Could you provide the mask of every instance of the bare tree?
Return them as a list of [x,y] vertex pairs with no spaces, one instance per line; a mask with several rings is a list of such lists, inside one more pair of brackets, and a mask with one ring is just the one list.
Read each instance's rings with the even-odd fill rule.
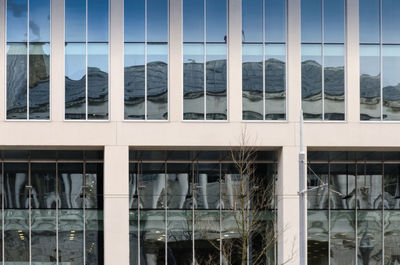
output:
[[[276,245],[279,233],[283,232],[282,229],[278,232],[275,215],[275,174],[271,172],[273,176],[268,176],[261,174],[257,167],[257,151],[244,129],[240,137],[239,146],[231,150],[229,155],[237,173],[225,178],[225,185],[225,190],[221,189],[222,196],[229,197],[222,199],[231,202],[225,204],[225,208],[222,212],[222,229],[221,238],[217,240],[209,237],[209,242],[222,256],[222,264],[227,265],[259,265],[264,264],[271,265],[275,264]],[[219,258],[209,256],[198,262],[207,265],[220,264]],[[208,234],[203,234],[206,238]]]

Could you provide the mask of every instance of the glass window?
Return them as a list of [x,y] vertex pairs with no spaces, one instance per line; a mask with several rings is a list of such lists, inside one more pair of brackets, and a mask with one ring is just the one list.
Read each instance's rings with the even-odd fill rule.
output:
[[124,71],[124,116],[125,120],[168,120],[168,16],[168,0],[125,0],[124,37],[124,56],[125,60]]
[[[249,182],[245,175],[238,174],[238,170],[224,151],[167,151],[130,151],[129,187],[130,195],[130,265],[153,263],[161,265],[167,263],[181,265],[219,263],[220,259],[226,258],[232,261],[239,262],[241,258],[238,245],[240,244],[239,225],[235,220],[236,209],[240,206],[240,202],[248,198],[240,195],[240,185],[250,186],[259,191],[258,186]],[[274,187],[273,180],[276,173],[276,167],[274,163],[260,162],[256,164],[257,180],[271,188],[262,191],[268,191],[268,202],[263,205],[267,207],[253,208],[254,215],[250,214],[246,219],[257,218],[252,230],[251,258],[257,249],[261,255],[256,256],[272,264],[275,258],[274,249],[275,206],[273,202]],[[268,245],[265,240],[267,234],[272,239],[272,243]],[[251,198],[254,207],[256,202],[254,194]],[[235,248],[235,252],[223,252]],[[161,157],[165,163],[159,163]],[[248,209],[241,208],[246,213]],[[268,248],[268,254],[263,250]]]
[[382,52],[382,88],[383,120],[400,120],[400,114],[396,102],[400,101],[400,77],[397,71],[400,67],[400,45],[384,45]]
[[360,43],[380,43],[380,0],[363,0],[359,2],[359,17],[360,31],[359,33]]
[[227,9],[227,4],[226,0],[217,1],[205,0],[183,0],[183,45],[184,49],[183,54],[184,60],[183,64],[184,76],[184,107],[183,120],[227,120]]
[[49,120],[50,116],[49,111],[50,75],[50,0],[7,0],[7,65],[6,86],[7,99],[6,118],[11,120],[16,119]]
[[242,116],[243,120],[286,120],[286,1],[282,0],[245,0],[242,5],[242,69]]
[[66,0],[65,3],[65,120],[107,120],[109,115],[108,96],[108,34],[108,22],[109,4],[108,0],[87,0],[83,1],[73,0]]
[[382,42],[386,44],[400,44],[400,2],[395,0],[385,0],[381,2],[382,8]]
[[312,120],[345,120],[345,81],[344,47],[345,23],[345,0],[301,0],[302,28],[302,106],[305,119]]

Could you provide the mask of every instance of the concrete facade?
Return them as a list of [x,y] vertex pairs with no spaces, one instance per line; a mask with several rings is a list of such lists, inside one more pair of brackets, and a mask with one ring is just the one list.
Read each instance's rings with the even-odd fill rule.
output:
[[[249,136],[258,147],[270,150],[277,150],[279,154],[278,223],[283,229],[278,244],[278,262],[290,261],[285,264],[299,264],[299,246],[300,242],[299,233],[298,159],[299,145],[299,129],[301,102],[301,33],[300,0],[288,0],[287,71],[287,120],[275,122],[248,122],[242,120],[241,12],[241,0],[229,0],[228,77],[228,120],[219,122],[199,121],[183,121],[182,6],[182,0],[170,0],[169,51],[169,120],[157,122],[153,121],[124,121],[123,15],[123,0],[110,0],[110,60],[109,89],[110,119],[106,121],[64,121],[64,0],[52,0],[50,92],[51,96],[50,121],[6,121],[5,116],[5,20],[5,0],[0,0],[0,61],[2,65],[0,73],[0,146],[4,149],[65,149],[74,148],[85,149],[89,148],[104,149],[104,179],[105,265],[129,265],[128,180],[129,148],[152,149],[227,149],[238,144],[241,131],[246,128]],[[346,99],[346,114],[345,121],[337,122],[304,122],[304,143],[306,150],[399,150],[398,122],[360,122],[359,48],[358,27],[358,0],[348,0],[347,4],[346,21]]]

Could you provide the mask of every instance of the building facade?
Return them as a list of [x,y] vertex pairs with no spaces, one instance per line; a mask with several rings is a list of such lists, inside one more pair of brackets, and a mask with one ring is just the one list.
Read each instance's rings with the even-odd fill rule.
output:
[[[305,254],[308,264],[346,265],[351,264],[400,264],[400,142],[397,131],[399,127],[400,5],[397,0],[0,0],[0,132],[1,162],[1,264],[105,264],[110,265],[201,264],[201,259],[216,251],[196,228],[196,222],[207,224],[209,236],[219,242],[235,238],[224,212],[234,207],[232,191],[237,173],[225,153],[240,146],[241,133],[245,131],[250,145],[257,148],[259,174],[274,183],[274,203],[266,220],[276,220],[278,241],[265,264],[300,264],[301,254]],[[307,232],[300,237],[299,154],[302,142],[306,153]],[[227,264],[222,257],[217,263]],[[305,119],[301,127],[301,111]]]

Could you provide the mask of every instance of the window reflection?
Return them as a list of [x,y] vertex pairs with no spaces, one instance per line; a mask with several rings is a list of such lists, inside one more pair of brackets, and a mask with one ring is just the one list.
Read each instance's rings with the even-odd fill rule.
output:
[[380,39],[380,1],[374,0],[364,0],[359,2],[360,36],[360,43],[379,43]]
[[319,120],[322,119],[322,70],[321,45],[307,44],[302,44],[302,105],[304,116],[307,119],[315,119]]
[[360,45],[360,104],[361,120],[379,120],[381,115],[380,108],[380,75],[381,77],[380,68],[380,53],[379,46],[371,45]]
[[355,237],[355,228],[356,224],[354,211],[337,210],[331,211],[330,220],[330,263],[341,265],[355,265],[355,244],[356,246]]
[[308,237],[308,265],[329,265],[329,230],[328,215],[328,211],[313,211],[309,210],[307,219],[308,221],[308,231],[307,229]]
[[[397,103],[400,101],[400,78],[395,69],[400,69],[400,46],[394,45],[384,45],[382,48],[382,77],[383,107],[382,112],[384,120],[399,120],[400,118],[399,108]],[[399,10],[400,12],[400,5]]]
[[227,119],[227,51],[227,4],[226,0],[218,1],[203,0],[197,1],[185,0],[183,3],[183,18],[184,62],[184,111],[183,115],[185,120],[223,120]]

